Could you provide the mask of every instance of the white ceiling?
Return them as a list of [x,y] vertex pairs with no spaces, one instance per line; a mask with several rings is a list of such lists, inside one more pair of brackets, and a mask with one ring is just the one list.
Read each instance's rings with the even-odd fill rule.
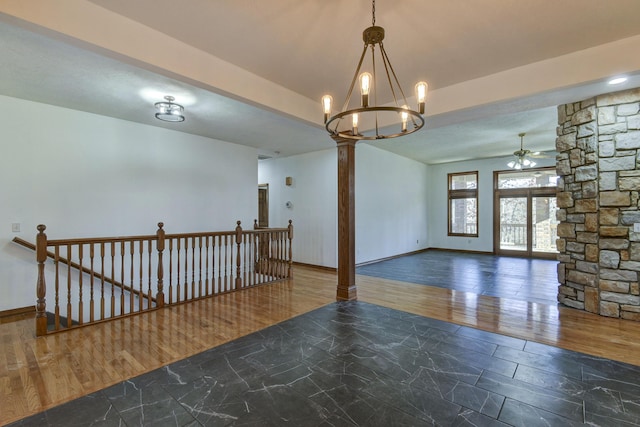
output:
[[[0,3],[0,94],[76,109],[256,147],[262,154],[287,156],[335,146],[322,127],[319,98],[328,91],[336,100],[344,96],[362,48],[361,31],[371,24],[371,3],[367,0],[192,0],[183,3],[172,0],[80,0],[62,3],[43,0],[13,0]],[[561,0],[459,2],[447,0],[377,0],[376,24],[386,28],[385,46],[402,83],[410,90],[418,79],[429,81],[431,93],[427,108],[427,129],[403,138],[372,144],[428,164],[507,155],[519,147],[518,133],[526,131],[525,146],[537,152],[554,149],[557,105],[613,90],[604,81],[614,73],[632,77],[625,87],[640,87],[640,61],[634,48],[640,46],[640,0]],[[160,122],[153,117],[153,104],[169,93],[185,106],[187,121],[177,124]]]

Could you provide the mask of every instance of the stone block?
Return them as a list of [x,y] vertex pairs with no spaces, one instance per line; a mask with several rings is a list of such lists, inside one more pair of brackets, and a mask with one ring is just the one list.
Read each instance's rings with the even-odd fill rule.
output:
[[640,284],[636,282],[630,284],[630,293],[633,295],[640,295]]
[[600,157],[611,157],[615,155],[615,145],[612,139],[609,141],[600,141],[598,149],[598,153]]
[[640,101],[640,88],[631,89],[612,93],[605,94],[597,96],[596,102],[596,106],[601,107],[622,104],[638,102]]
[[584,302],[580,302],[566,297],[562,297],[558,296],[558,302],[562,304],[575,309],[584,310]]
[[559,239],[556,239],[556,247],[559,252],[565,252],[566,248],[566,240],[561,238],[557,238]]
[[573,196],[572,198],[572,193],[568,192],[558,192],[557,195],[556,199],[558,207],[563,208],[573,207],[574,203]]
[[639,321],[640,319],[640,313],[632,312],[623,310],[620,314],[620,317],[626,320]]
[[629,240],[625,239],[607,238],[600,238],[598,244],[600,249],[605,249],[624,250],[629,248]]
[[629,132],[616,135],[615,140],[616,150],[634,150],[640,148],[640,131],[629,131]]
[[633,271],[613,269],[600,268],[600,278],[606,280],[621,281],[634,282],[638,281],[638,276],[637,272]]
[[585,231],[592,232],[596,232],[598,229],[598,215],[595,213],[588,213],[590,214],[585,214],[584,227],[585,225]]
[[636,272],[640,272],[640,261],[622,261],[619,268],[624,270],[628,270]]
[[576,270],[578,271],[595,274],[598,272],[598,264],[592,262],[582,261],[577,261],[576,264]]
[[599,221],[601,225],[618,225],[619,214],[619,209],[615,208],[600,208],[600,214]]
[[593,244],[589,244],[585,245],[585,260],[591,262],[598,262],[599,249],[597,245]]
[[577,144],[577,133],[570,133],[563,135],[559,136],[556,140],[556,151],[561,152],[570,150],[576,148]]
[[566,217],[566,222],[573,223],[584,223],[585,221],[585,215],[587,214],[567,214]]
[[567,273],[567,281],[574,282],[581,285],[595,287],[596,285],[596,275],[592,273],[587,273],[576,270],[568,270]]
[[627,128],[630,130],[640,130],[640,115],[634,115],[636,116],[628,117],[627,120]]
[[592,313],[598,313],[599,303],[600,303],[599,296],[599,292],[597,288],[586,288],[584,292],[584,298],[585,310]]
[[[580,166],[584,164],[584,152],[580,149],[575,149],[570,151],[569,156],[570,164],[572,168],[574,168]],[[577,177],[576,180],[577,182]]]
[[620,305],[614,302],[601,301],[600,303],[600,307],[599,314],[603,316],[610,317],[618,318],[620,313],[619,306]]
[[567,215],[567,210],[565,209],[558,209],[556,212],[556,220],[561,221],[566,221]]
[[600,126],[616,123],[615,107],[612,106],[608,107],[603,107],[598,109],[598,117],[597,121]]
[[595,135],[589,137],[581,138],[577,140],[577,147],[584,151],[585,155],[586,154],[596,153],[598,146],[598,139]]
[[580,213],[598,212],[597,211],[596,199],[583,199],[581,200],[577,200],[574,202],[575,212]]
[[626,207],[630,205],[631,201],[630,196],[630,192],[612,191],[604,191],[599,194],[600,198],[599,201],[601,206],[617,206]]
[[621,224],[624,225],[631,226],[635,223],[640,223],[640,211],[623,211],[622,213],[621,220]]
[[598,243],[598,239],[599,239],[598,233],[592,232],[577,232],[576,234],[576,238],[577,242],[584,243]]
[[[640,103],[636,102],[635,103],[623,104],[617,106],[617,115],[620,116],[631,116],[637,114],[640,110]],[[573,122],[573,117],[572,120]]]
[[596,109],[594,105],[576,112],[571,118],[571,124],[574,126],[587,123],[592,122],[596,119]]
[[599,159],[599,169],[601,172],[614,171],[627,170],[631,170],[635,169],[636,165],[636,161],[635,156],[624,156],[620,157],[603,158]]
[[557,233],[558,237],[569,238],[576,238],[575,224],[565,223],[560,223],[557,227]]
[[628,227],[620,226],[602,226],[599,230],[600,236],[605,237],[627,237],[629,231]]
[[639,261],[640,261],[640,243],[632,243],[630,246],[629,252],[629,256],[630,260]]
[[618,177],[618,189],[621,191],[638,191],[640,188],[640,177]]
[[562,126],[568,119],[566,110],[566,106],[563,104],[557,107],[557,114],[558,120],[557,122],[559,126],[558,127],[558,133],[562,127]]
[[622,250],[618,253],[620,253],[620,257],[621,261],[628,261],[630,260],[629,255],[629,251],[627,250]]
[[585,292],[583,291],[576,291],[576,300],[584,302],[585,300]]
[[556,162],[556,173],[560,176],[570,175],[572,173],[570,164],[568,159],[566,160],[561,160]]
[[585,287],[584,285],[578,283],[567,281],[565,285],[573,288],[579,291],[584,291]]
[[580,182],[589,181],[597,179],[598,175],[598,171],[596,165],[581,166],[577,167],[575,171],[575,181]]
[[629,283],[625,282],[614,281],[606,280],[600,280],[599,287],[602,291],[606,291],[620,293],[625,294],[629,293],[630,289]]
[[561,285],[565,283],[565,280],[566,264],[561,263],[557,263],[557,275],[558,281]]
[[559,286],[558,288],[558,292],[563,295],[576,298],[575,297],[577,296],[577,292],[576,289],[570,287],[564,286]]
[[597,163],[598,159],[598,157],[597,153],[593,152],[592,152],[585,154],[584,162],[586,165],[591,164]]
[[[596,126],[595,122],[590,122],[577,126],[578,131],[577,136],[578,138],[589,137],[595,135]],[[626,129],[626,123],[625,125],[625,131]],[[610,126],[614,126],[616,125],[612,125]]]
[[585,245],[586,244],[569,241],[567,241],[566,246],[566,248],[567,252],[580,253],[584,253]]
[[600,297],[601,301],[605,301],[614,302],[621,304],[640,305],[640,296],[638,296],[627,294],[618,293],[606,291],[600,291]]
[[617,269],[620,263],[620,256],[619,252],[607,250],[601,250],[599,256],[599,265],[606,268]]
[[627,127],[626,122],[618,122],[610,125],[600,126],[598,129],[599,134],[602,135],[611,135],[619,133],[626,132],[627,131]]
[[599,189],[602,191],[617,190],[617,176],[616,172],[601,172],[599,178]]

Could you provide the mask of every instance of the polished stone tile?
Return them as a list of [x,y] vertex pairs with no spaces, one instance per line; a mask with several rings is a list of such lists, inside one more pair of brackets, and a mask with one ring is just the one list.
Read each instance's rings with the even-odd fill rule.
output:
[[571,426],[575,425],[608,426],[640,425],[640,368],[622,363],[430,319],[362,302],[343,302],[330,305],[97,392],[17,422],[12,426],[160,426],[169,425],[192,426],[405,426]]

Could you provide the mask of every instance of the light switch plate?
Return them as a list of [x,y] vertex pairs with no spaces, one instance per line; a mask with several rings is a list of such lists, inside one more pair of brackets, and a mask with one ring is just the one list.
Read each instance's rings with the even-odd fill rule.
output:
[[12,232],[20,232],[20,223],[12,223]]

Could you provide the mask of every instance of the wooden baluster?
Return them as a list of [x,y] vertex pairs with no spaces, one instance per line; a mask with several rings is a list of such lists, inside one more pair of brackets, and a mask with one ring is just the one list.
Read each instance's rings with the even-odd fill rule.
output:
[[36,336],[43,336],[47,334],[46,296],[45,268],[45,264],[47,257],[47,237],[44,231],[46,230],[46,226],[42,224],[37,226],[38,233],[36,239],[36,260],[38,264],[38,271],[36,287],[37,300],[36,303]]
[[288,228],[288,258],[287,262],[288,266],[287,276],[288,278],[292,278],[292,250],[293,228],[292,221],[290,218]]
[[279,279],[284,278],[284,233],[282,232],[278,232],[278,277]]
[[67,326],[68,328],[72,327],[72,320],[73,316],[72,309],[71,297],[72,291],[71,272],[72,246],[69,244],[67,244],[66,249],[68,262],[67,263]]
[[235,289],[238,290],[242,287],[241,268],[241,251],[240,246],[242,239],[242,232],[241,221],[237,221],[237,226],[235,230],[236,234],[235,237],[237,249],[236,260],[236,272]]
[[94,275],[95,277],[94,270],[94,244],[90,242],[89,246],[90,268],[90,312],[89,321],[94,323]]
[[121,279],[120,281],[123,286],[120,289],[120,315],[124,315],[125,306],[124,285],[126,283],[125,278],[125,260],[124,262],[125,254],[125,242],[121,240],[120,245],[120,251],[121,265],[120,267]]
[[138,311],[144,311],[144,299],[145,294],[143,290],[144,276],[143,256],[144,252],[144,244],[142,240],[139,241],[139,282],[138,305]]
[[[115,281],[115,242],[112,241],[110,245],[111,265],[111,276]],[[111,282],[111,296],[110,317],[112,318],[116,316],[115,309],[115,285]]]
[[184,259],[185,257],[184,264],[184,300],[187,301],[188,299],[188,253],[189,239],[185,237],[184,242],[185,247],[184,248],[185,252]]
[[247,248],[248,234],[244,233],[243,234],[243,282],[245,286],[250,286],[250,283],[248,282],[247,267],[248,262],[247,255]]
[[228,249],[228,236],[226,233],[224,236],[224,269],[225,267],[224,276],[224,285],[223,290],[224,292],[228,291],[228,260],[228,255],[227,257]]
[[60,319],[59,298],[59,257],[60,259],[59,252],[59,246],[55,246],[54,260],[55,268],[55,330],[60,330]]
[[177,261],[176,266],[177,264],[177,271],[176,298],[176,302],[180,302],[181,300],[181,281],[180,283],[181,275],[181,270],[180,272],[181,264],[181,238],[177,238],[176,243]]
[[258,221],[257,219],[254,219],[254,227],[253,225],[254,230],[258,229],[259,228]]
[[134,256],[135,250],[134,241],[130,241],[129,249],[130,253],[130,288],[129,295],[130,293],[129,309],[129,313],[135,312],[134,295],[135,279]]
[[191,299],[195,299],[196,297],[195,286],[195,253],[196,243],[195,236],[192,236],[191,241],[191,295]]
[[205,238],[205,245],[206,251],[205,255],[206,263],[205,284],[205,293],[207,296],[210,295],[209,284],[209,243],[210,237],[208,234]]
[[[79,317],[78,321],[79,325],[83,325],[83,273],[81,269],[78,270],[79,286],[79,307],[78,309],[79,313]],[[79,244],[78,247],[79,261],[78,263],[81,267],[83,264],[83,250],[84,248],[82,244]]]
[[153,244],[153,240],[149,239],[147,242],[148,257],[147,272],[148,279],[147,300],[147,309],[151,309],[153,305],[152,277],[152,264]]
[[157,269],[157,288],[156,301],[157,307],[164,307],[163,276],[163,254],[165,243],[165,232],[163,229],[163,222],[159,222],[158,225],[159,228],[156,233],[157,237],[158,266]]
[[173,239],[169,239],[169,304],[170,306],[173,302],[173,294],[174,296],[173,289]]
[[101,270],[101,274],[100,278],[101,282],[101,289],[100,313],[100,318],[102,321],[105,317],[105,301],[104,294],[105,272],[105,265],[104,261],[105,255],[105,246],[104,242],[101,242],[100,245]]
[[198,295],[200,299],[203,295],[202,290],[202,272],[203,268],[202,259],[202,249],[203,245],[202,240],[202,236],[198,236],[198,243],[199,251],[198,255],[199,261],[198,260],[199,268],[199,278],[198,285],[199,293]]
[[222,275],[221,277],[222,271],[222,236],[215,236],[217,237],[218,257],[217,255],[218,263],[218,276],[217,293],[219,293],[223,292],[222,283]]

